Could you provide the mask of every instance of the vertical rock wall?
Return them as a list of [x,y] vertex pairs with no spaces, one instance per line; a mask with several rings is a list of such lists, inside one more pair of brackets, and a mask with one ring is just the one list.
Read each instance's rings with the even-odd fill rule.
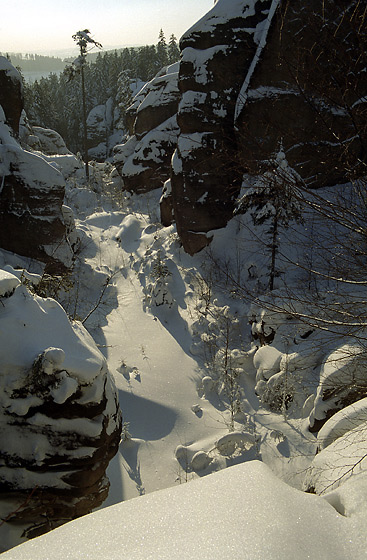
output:
[[347,181],[365,173],[363,161],[367,153],[367,74],[366,69],[367,27],[366,4],[357,0],[346,2],[331,0],[281,1],[272,21],[265,45],[250,78],[245,81],[238,104],[236,124],[239,155],[244,167],[254,173],[261,173],[282,144],[288,162],[297,172],[307,185],[315,188]]
[[66,230],[62,214],[65,186],[65,182],[60,172],[44,160],[41,155],[24,150],[18,142],[19,122],[23,105],[21,79],[19,74],[5,57],[0,57],[0,248],[47,263],[49,271],[55,271],[71,266],[73,253],[66,241]]
[[179,88],[181,96],[177,118],[180,131],[172,168],[172,196],[177,228],[185,250],[192,254],[206,246],[210,240],[206,234],[210,230],[225,226],[233,211],[234,201],[240,189],[241,173],[237,164],[237,149],[233,123],[237,98],[245,76],[256,53],[271,6],[271,0],[250,0],[241,2],[237,0],[219,0],[211,10],[181,38],[182,57],[179,76]]

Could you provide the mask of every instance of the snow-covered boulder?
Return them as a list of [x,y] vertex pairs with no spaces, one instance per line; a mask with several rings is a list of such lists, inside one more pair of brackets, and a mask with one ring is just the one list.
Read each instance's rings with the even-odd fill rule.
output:
[[60,134],[53,130],[35,126],[33,126],[32,129],[33,133],[38,139],[39,150],[47,155],[59,154],[57,155],[70,155],[71,153],[67,148],[63,139]]
[[[66,238],[66,229],[62,213],[66,180],[54,165],[48,163],[42,156],[23,148],[18,142],[20,117],[23,109],[22,86],[19,73],[6,58],[0,56],[0,224],[0,247],[8,251],[44,262],[48,265],[49,271],[66,269],[72,265],[74,255]],[[23,124],[21,132],[25,133],[27,127]],[[60,148],[63,139],[59,138],[58,143]],[[53,135],[53,131],[47,131],[40,129]],[[58,157],[74,157],[68,155]],[[16,106],[14,110],[13,101]]]
[[322,450],[339,438],[343,436],[348,432],[367,423],[367,398],[364,398],[344,408],[333,415],[322,427],[318,433],[317,438],[318,446],[318,450]]
[[120,438],[121,420],[115,388],[107,368],[106,362],[90,336],[81,324],[69,321],[63,309],[55,300],[42,298],[32,295],[16,276],[7,271],[0,271],[1,302],[0,312],[0,379],[2,390],[0,396],[0,489],[2,493],[0,517],[8,520],[1,528],[0,542],[4,548],[16,544],[24,530],[23,537],[31,537],[44,532],[64,522],[89,512],[103,502],[107,495],[109,483],[104,474],[110,460],[117,450]]
[[[367,420],[359,424],[356,422],[354,427],[347,431],[326,447],[319,452],[313,460],[307,471],[304,483],[304,489],[309,492],[313,492],[317,494],[322,494],[333,490],[344,484],[352,478],[360,479],[362,475],[366,480],[367,472]],[[365,488],[364,487],[364,501],[367,497]],[[348,424],[346,420],[344,427]]]
[[111,152],[115,145],[120,143],[123,136],[123,131],[117,127],[118,111],[114,104],[114,100],[110,97],[105,103],[92,108],[88,115],[87,120],[88,140],[89,156],[98,162],[103,162],[111,156]]
[[130,191],[137,192],[146,192],[157,188],[161,188],[170,175],[170,160],[176,144],[178,131],[176,116],[179,95],[177,86],[178,74],[178,62],[161,70],[154,79],[147,83],[135,97],[131,106],[127,112],[127,120],[130,124],[130,136],[126,143],[115,147],[115,165],[124,181],[125,188]]
[[324,363],[321,368],[320,377],[315,400],[314,405],[309,417],[311,431],[315,432],[319,431],[323,424],[339,410],[367,397],[367,381],[366,377],[367,359],[364,346],[359,344],[353,344],[347,343],[331,351],[325,359]]

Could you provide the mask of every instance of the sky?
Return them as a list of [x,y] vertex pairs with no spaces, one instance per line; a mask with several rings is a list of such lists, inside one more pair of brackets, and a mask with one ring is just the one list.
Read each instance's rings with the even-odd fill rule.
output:
[[78,30],[89,28],[93,38],[107,48],[131,45],[156,44],[161,27],[167,39],[173,34],[178,38],[192,25],[213,7],[215,0],[0,0],[0,52],[54,54],[58,50],[71,50],[75,47],[71,36]]

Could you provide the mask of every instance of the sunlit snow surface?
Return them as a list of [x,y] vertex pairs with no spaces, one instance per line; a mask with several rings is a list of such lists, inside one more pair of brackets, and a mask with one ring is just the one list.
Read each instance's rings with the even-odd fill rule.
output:
[[322,498],[300,492],[279,481],[263,463],[253,462],[232,467],[198,480],[115,505],[67,524],[42,537],[37,538],[4,554],[3,559],[20,560],[102,560],[171,560],[175,558],[210,560],[236,559],[257,560],[302,560],[307,559],[340,560],[365,558],[363,537],[358,535],[351,520],[340,515]]

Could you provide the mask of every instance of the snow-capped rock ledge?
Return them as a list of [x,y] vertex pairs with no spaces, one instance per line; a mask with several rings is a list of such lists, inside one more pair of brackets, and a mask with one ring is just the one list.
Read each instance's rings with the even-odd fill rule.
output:
[[6,520],[0,540],[3,549],[18,543],[20,535],[30,537],[44,532],[64,522],[89,512],[103,502],[107,495],[109,484],[104,474],[109,461],[116,452],[120,440],[121,418],[114,386],[109,374],[105,360],[82,325],[70,322],[61,306],[54,300],[32,295],[16,276],[6,271],[0,271],[0,381],[3,388],[0,397],[0,487],[2,494],[0,517]]

